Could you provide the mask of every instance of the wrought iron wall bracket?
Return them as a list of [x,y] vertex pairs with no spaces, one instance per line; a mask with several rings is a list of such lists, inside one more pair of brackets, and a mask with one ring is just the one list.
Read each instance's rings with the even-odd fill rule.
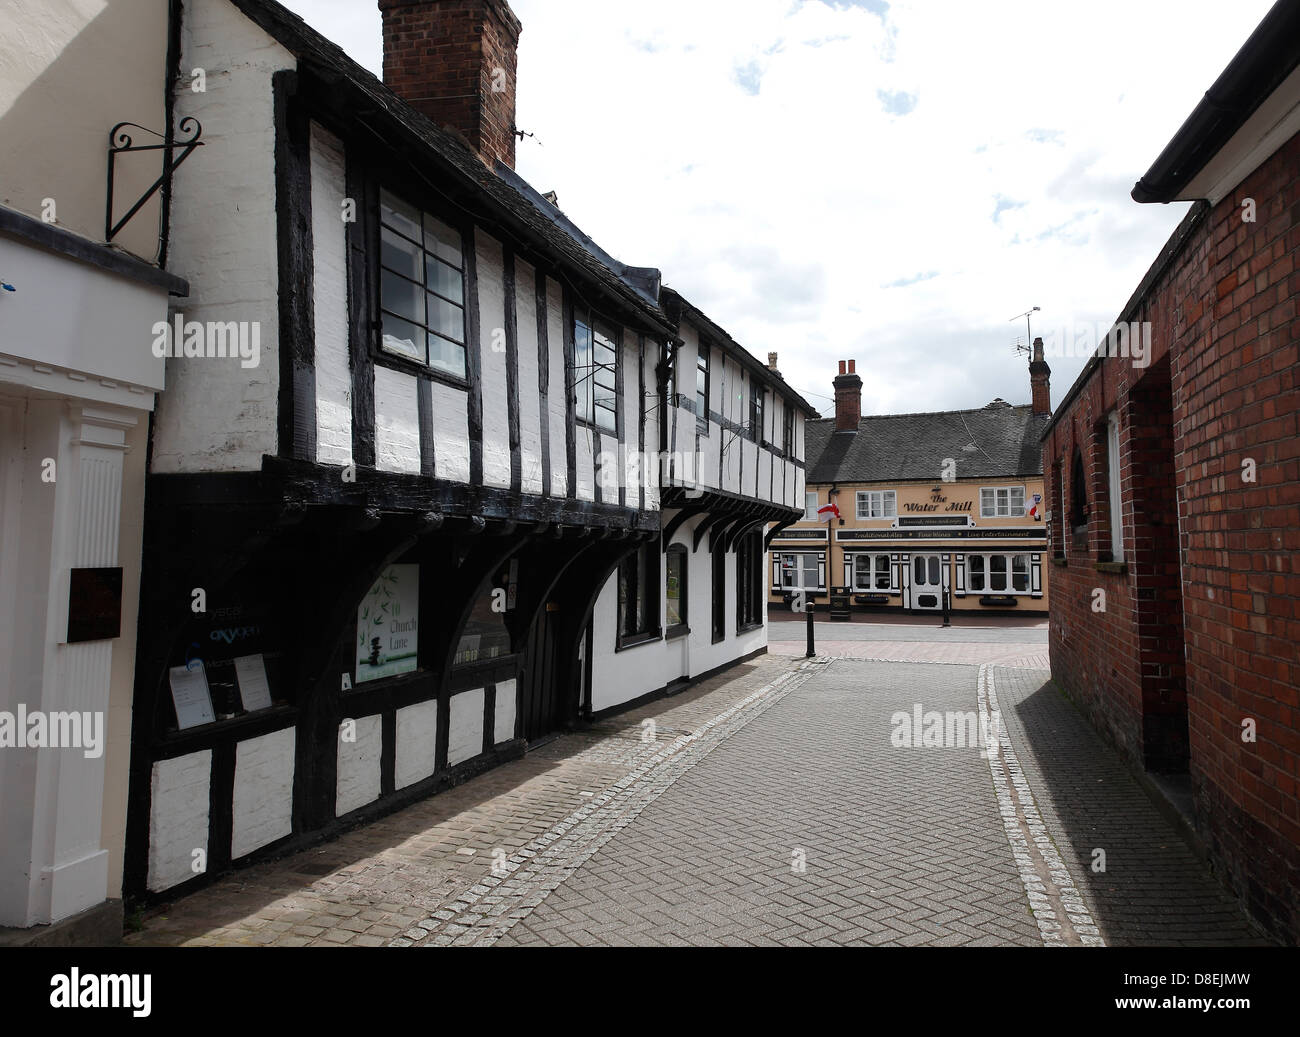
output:
[[[204,144],[201,140],[202,128],[197,119],[187,116],[179,123],[179,133],[187,139],[177,140],[130,122],[119,123],[111,129],[108,156],[105,240],[110,243],[122,229],[148,202],[174,172],[196,148]],[[162,173],[119,221],[113,222],[116,157],[121,154],[146,151],[165,151]],[[159,139],[163,143],[149,144],[135,144],[128,130],[140,131]]]

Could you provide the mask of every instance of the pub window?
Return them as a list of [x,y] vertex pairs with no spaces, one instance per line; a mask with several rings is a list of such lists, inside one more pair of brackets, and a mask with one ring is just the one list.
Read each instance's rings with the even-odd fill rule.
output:
[[891,590],[892,570],[890,556],[886,554],[879,555],[856,555],[854,565],[854,586],[857,591]]
[[1025,486],[982,488],[980,492],[981,496],[981,518],[1020,517],[1024,516]]
[[794,454],[795,429],[794,424],[794,410],[788,401],[783,403],[783,423],[782,446],[783,451],[787,457],[792,458]]
[[657,638],[659,630],[659,605],[657,591],[659,578],[658,565],[660,550],[658,543],[651,543],[642,546],[620,564],[618,574],[618,627],[620,647]]
[[726,633],[726,553],[716,547],[712,554],[712,642],[717,643],[725,639]]
[[665,556],[666,579],[665,583],[668,636],[675,636],[689,632],[688,621],[688,559],[686,548],[681,545],[675,545],[669,548]]
[[857,519],[863,520],[893,518],[897,516],[896,491],[866,491],[857,493],[856,497],[857,507]]
[[803,517],[803,521],[818,521],[819,498],[817,491],[807,491],[805,494],[805,512]]
[[584,317],[575,317],[573,365],[577,420],[612,433],[617,430],[617,354],[619,347],[619,334],[617,329],[588,315]]
[[738,633],[762,625],[765,600],[763,593],[763,570],[764,554],[762,548],[762,530],[756,530],[741,537],[736,546],[737,582],[737,623]]
[[1122,562],[1124,553],[1123,546],[1121,480],[1121,468],[1118,414],[1112,411],[1107,418],[1107,446],[1108,504],[1111,546],[1111,561]]
[[818,556],[816,552],[789,553],[781,556],[781,579],[783,588],[794,590],[819,588],[818,571]]
[[709,383],[710,377],[709,348],[705,342],[701,341],[697,351],[696,410],[698,427],[706,433],[709,421]]
[[428,213],[423,212],[385,191],[380,200],[382,349],[462,380],[466,375],[465,314],[465,283],[462,234]]
[[1007,555],[999,554],[976,554],[967,556],[967,587],[972,592],[1014,593],[1025,594],[1030,593],[1030,580],[1031,558],[1026,554]]

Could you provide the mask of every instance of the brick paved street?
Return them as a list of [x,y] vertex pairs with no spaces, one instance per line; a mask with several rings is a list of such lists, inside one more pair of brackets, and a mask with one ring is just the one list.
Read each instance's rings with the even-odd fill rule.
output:
[[[410,945],[519,944],[645,945],[836,944],[870,945],[1215,944],[1260,942],[1234,901],[1227,897],[1111,753],[1039,670],[988,665],[792,659],[772,654],[689,691],[539,747],[523,759],[313,851],[246,870],[153,915],[128,942],[150,944]],[[891,745],[892,717],[920,705],[925,712],[1000,712],[1006,736],[993,750]],[[1095,849],[1106,850],[1106,872],[1090,870]]]

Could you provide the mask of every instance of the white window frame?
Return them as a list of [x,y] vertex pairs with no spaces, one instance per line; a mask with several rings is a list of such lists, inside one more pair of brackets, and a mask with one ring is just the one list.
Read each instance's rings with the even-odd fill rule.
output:
[[1118,413],[1112,410],[1107,418],[1107,466],[1109,499],[1108,503],[1111,543],[1111,557],[1114,562],[1124,561],[1123,540],[1122,505],[1120,474],[1121,461],[1120,456],[1119,429]]
[[[818,570],[821,563],[819,557],[820,551],[781,551],[778,556],[780,560],[780,591],[805,590],[820,590],[824,589],[818,581]],[[796,564],[792,574],[796,582],[786,583],[786,570],[783,563],[786,556],[796,558]],[[805,559],[811,559],[810,572],[812,580],[811,584],[806,584],[804,580],[805,573],[809,571],[804,565]]]
[[[857,520],[862,521],[897,518],[897,495],[895,490],[881,490],[879,491],[857,491],[855,496],[856,502],[856,509],[855,513]],[[864,501],[867,507],[864,515]]]
[[805,491],[805,513],[802,521],[809,522],[813,522],[818,521],[819,496],[816,491]]
[[[965,580],[967,593],[985,595],[1014,596],[1033,596],[1033,572],[1034,552],[1014,551],[968,552],[965,563]],[[1005,586],[1002,590],[992,587],[994,571],[993,559],[1002,559]],[[1015,558],[1023,558],[1025,585],[1023,590],[1014,589],[1014,580],[1016,573]],[[981,572],[976,573],[974,564],[977,559],[981,562]],[[984,581],[982,586],[976,586],[976,578]]]
[[[981,518],[1003,518],[1024,517],[1025,511],[1026,488],[1023,484],[994,487],[980,487],[980,510]],[[1019,509],[1012,506],[1012,493],[1019,490]],[[986,494],[993,494],[993,506],[991,511],[986,503]],[[999,499],[1005,494],[1005,502]]]
[[[853,555],[851,566],[853,589],[854,593],[885,593],[897,590],[895,569],[890,553],[874,551],[870,552],[861,552]],[[858,563],[860,559],[870,559],[868,585],[862,585],[859,581]],[[877,581],[882,572],[880,564],[881,559],[885,562],[884,572],[888,577],[888,587],[877,587]]]

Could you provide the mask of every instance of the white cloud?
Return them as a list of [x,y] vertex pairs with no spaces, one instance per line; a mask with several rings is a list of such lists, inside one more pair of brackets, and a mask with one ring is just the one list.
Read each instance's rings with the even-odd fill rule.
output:
[[[855,356],[866,381],[864,408],[876,412],[982,406],[995,396],[1028,402],[1028,371],[1012,345],[1026,330],[1008,317],[1038,304],[1042,326],[1114,319],[1187,206],[1138,206],[1127,194],[1270,6],[1269,0],[1153,2],[1099,0],[1083,8],[1031,0],[900,0],[887,6],[877,0],[668,0],[653,5],[609,0],[511,0],[524,26],[520,52],[518,125],[537,136],[519,145],[518,170],[541,190],[557,190],[564,210],[611,253],[632,264],[651,265],[759,357],[778,350],[784,374],[826,412],[836,360]],[[286,4],[377,74],[381,68],[380,17],[373,4],[344,0],[293,0]],[[1059,401],[1084,361],[1054,361],[1053,396]]]

